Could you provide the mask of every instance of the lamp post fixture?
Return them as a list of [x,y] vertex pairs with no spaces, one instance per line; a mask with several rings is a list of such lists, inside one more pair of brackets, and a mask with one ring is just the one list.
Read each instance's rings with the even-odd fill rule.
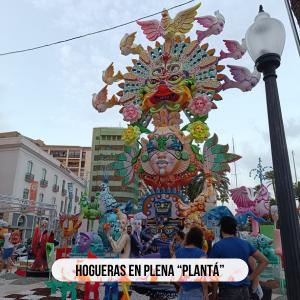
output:
[[285,40],[285,30],[283,25],[278,19],[270,18],[269,14],[263,11],[261,5],[259,12],[255,19],[255,21],[248,29],[245,36],[248,51],[256,66],[258,71],[263,73],[265,83],[271,146],[272,157],[276,187],[277,201],[280,218],[280,226],[287,291],[289,299],[300,299],[300,230],[296,207],[290,166],[282,117],[280,104],[276,80],[276,69],[279,67],[284,46]]

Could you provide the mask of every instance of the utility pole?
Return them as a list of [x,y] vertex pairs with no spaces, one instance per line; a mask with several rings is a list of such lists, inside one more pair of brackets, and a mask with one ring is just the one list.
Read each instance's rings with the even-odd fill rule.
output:
[[296,26],[291,8],[289,1],[290,0],[284,0],[285,2],[288,14],[291,25],[295,40],[296,46],[299,54],[300,56],[300,41]]
[[295,159],[294,158],[295,154],[293,150],[292,152],[293,160],[294,167],[295,177],[296,182],[296,186],[298,186],[297,176],[295,164]]

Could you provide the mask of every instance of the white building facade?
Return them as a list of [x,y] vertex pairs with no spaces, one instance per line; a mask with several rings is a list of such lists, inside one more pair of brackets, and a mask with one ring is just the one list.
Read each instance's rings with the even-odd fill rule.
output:
[[[29,199],[31,186],[33,181],[37,182],[36,202],[55,205],[56,211],[50,212],[46,210],[37,210],[33,211],[29,209],[16,211],[16,208],[9,209],[15,205],[9,205],[7,199],[5,204],[0,204],[0,218],[9,223],[13,229],[19,229],[22,233],[23,240],[33,236],[36,224],[40,225],[42,219],[47,219],[55,227],[59,227],[58,216],[58,212],[67,212],[69,201],[68,183],[73,183],[73,197],[71,214],[75,214],[80,212],[79,200],[84,191],[84,181],[75,174],[69,170],[57,160],[24,137],[20,136],[11,138],[0,138],[0,196],[5,195],[25,199]],[[58,238],[58,232],[55,237]]]

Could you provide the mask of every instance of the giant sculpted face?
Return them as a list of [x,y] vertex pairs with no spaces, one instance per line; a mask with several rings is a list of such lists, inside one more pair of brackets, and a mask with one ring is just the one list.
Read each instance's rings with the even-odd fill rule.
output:
[[180,131],[178,126],[170,126],[158,127],[150,137],[148,141],[143,138],[143,147],[137,163],[135,166],[141,177],[151,186],[155,188],[161,185],[165,187],[178,187],[186,181],[188,182],[191,180],[191,176],[194,171],[202,166],[201,162],[197,160],[194,152],[192,151],[189,138],[184,136],[184,134]]
[[151,70],[150,77],[146,82],[147,88],[147,92],[144,96],[143,100],[143,108],[150,108],[155,106],[163,102],[170,102],[175,104],[179,104],[181,107],[185,104],[192,98],[191,93],[190,87],[183,83],[188,73],[183,71],[183,65],[179,62],[179,58],[175,55],[169,56],[166,52],[162,57],[157,59],[155,63],[155,67]]
[[80,234],[80,238],[78,244],[78,249],[80,253],[86,252],[93,240],[93,232],[81,232]]

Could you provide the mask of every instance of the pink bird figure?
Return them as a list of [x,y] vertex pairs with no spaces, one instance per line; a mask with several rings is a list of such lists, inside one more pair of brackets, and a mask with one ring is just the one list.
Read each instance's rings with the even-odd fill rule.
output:
[[194,18],[199,24],[208,29],[204,31],[197,30],[196,33],[198,37],[197,38],[199,45],[203,40],[203,39],[212,35],[217,35],[221,33],[223,31],[225,23],[225,18],[218,10],[214,13],[216,17],[209,15],[210,16],[196,17]]
[[99,113],[104,112],[109,108],[113,107],[115,105],[119,105],[117,97],[114,94],[111,99],[108,100],[107,97],[107,84],[103,89],[102,88],[98,94],[95,93],[91,96],[93,96],[92,100],[92,104],[93,106]]
[[232,40],[224,40],[226,46],[229,52],[230,53],[225,53],[222,49],[220,53],[219,61],[226,58],[233,58],[236,60],[241,59],[246,52],[247,51],[245,39],[242,39],[242,43],[240,44],[239,42]]
[[259,191],[255,197],[254,194],[253,189],[243,186],[239,188],[229,190],[231,195],[232,199],[237,206],[236,212],[236,216],[241,215],[247,212],[252,212],[255,216],[260,217],[266,216],[269,213],[270,201],[271,198],[267,188],[262,184]]
[[236,81],[234,81],[230,79],[226,76],[224,79],[223,89],[224,91],[231,88],[237,88],[244,92],[250,91],[257,85],[260,80],[261,76],[261,73],[256,70],[256,67],[254,67],[254,70],[251,74],[250,70],[244,67],[239,66],[227,65],[227,66],[230,70],[231,73]]

